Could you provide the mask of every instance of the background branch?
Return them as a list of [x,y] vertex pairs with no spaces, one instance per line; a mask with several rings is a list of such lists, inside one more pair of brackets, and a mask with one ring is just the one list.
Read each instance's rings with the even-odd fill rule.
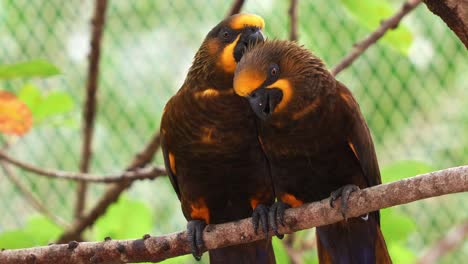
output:
[[[132,180],[124,180],[109,187],[105,193],[90,212],[75,221],[59,238],[58,243],[64,243],[73,240],[78,240],[82,232],[88,227],[94,224],[94,223],[100,216],[104,214],[108,207],[118,199],[121,193],[131,186]],[[158,131],[141,153],[136,154],[130,165],[128,166],[127,171],[132,171],[144,166],[150,162],[153,158],[160,145],[160,136]]]
[[117,183],[126,180],[132,181],[137,180],[152,179],[166,174],[165,169],[159,166],[152,166],[143,168],[139,168],[133,171],[127,171],[116,174],[100,175],[95,175],[87,173],[73,172],[40,168],[40,167],[29,164],[18,160],[11,157],[0,150],[0,159],[5,161],[20,168],[39,175],[51,178],[97,183]]
[[[90,211],[90,212],[78,219],[60,236],[58,243],[62,243],[79,239],[81,234],[87,227],[92,226],[99,217],[104,214],[108,207],[118,199],[121,193],[131,186],[132,181],[126,180],[112,186],[111,186],[97,203]],[[156,132],[144,150],[137,154],[127,168],[128,172],[144,166],[152,160],[156,152],[160,146],[160,137],[159,132]],[[230,15],[232,12],[236,13],[240,11],[245,1],[246,0],[236,0],[233,5],[229,13]]]
[[395,14],[386,20],[382,21],[380,27],[378,28],[368,36],[362,40],[354,44],[353,48],[350,53],[343,58],[331,71],[332,75],[336,76],[340,72],[351,65],[352,63],[372,45],[376,43],[388,30],[396,28],[404,16],[405,16],[420,4],[422,0],[407,0]]
[[298,0],[290,0],[290,6],[288,12],[290,19],[290,38],[288,38],[292,41],[296,41],[298,39],[297,26],[298,28],[297,23],[298,19],[297,18],[297,6]]
[[462,224],[457,226],[449,231],[443,238],[435,243],[432,247],[428,248],[418,262],[420,264],[428,264],[437,263],[440,257],[441,257],[452,251],[463,243],[468,235],[468,220],[465,220]]
[[234,0],[234,1],[230,9],[227,14],[227,18],[228,17],[232,15],[236,14],[240,12],[245,2],[245,0]]
[[[96,96],[98,85],[99,68],[100,50],[102,34],[105,21],[105,16],[107,4],[107,0],[96,0],[92,22],[91,51],[89,55],[88,80],[87,79],[86,98],[84,107],[83,118],[84,123],[83,132],[83,140],[80,167],[80,172],[85,173],[89,171],[89,166],[92,154],[91,150],[97,101]],[[86,201],[86,195],[87,183],[83,181],[78,183],[77,193],[77,197],[75,209],[75,218],[81,217]]]
[[5,175],[10,181],[22,194],[24,198],[28,201],[30,205],[40,213],[44,215],[54,222],[60,226],[65,227],[67,226],[67,223],[62,219],[56,215],[51,212],[40,200],[36,198],[26,185],[24,185],[18,176],[13,171],[10,167],[6,162],[0,160],[0,165],[5,173]]
[[[55,245],[25,249],[11,250],[0,251],[0,263],[25,263],[34,261],[38,263],[94,263],[98,262],[115,263],[153,261],[154,262],[181,255],[190,253],[190,248],[187,242],[185,231],[157,237],[146,235],[142,239],[130,240],[109,240],[102,242],[71,242],[67,245]],[[430,173],[386,184],[376,186],[352,193],[349,200],[348,217],[355,217],[375,210],[451,193],[468,191],[468,166],[462,166]],[[296,231],[333,223],[342,220],[339,201],[336,208],[330,208],[328,199],[287,210],[285,216],[286,227],[280,227],[280,233],[291,233]],[[205,228],[203,236],[207,249],[213,249],[263,239],[265,234],[255,235],[250,217],[239,221],[216,225],[209,225]]]

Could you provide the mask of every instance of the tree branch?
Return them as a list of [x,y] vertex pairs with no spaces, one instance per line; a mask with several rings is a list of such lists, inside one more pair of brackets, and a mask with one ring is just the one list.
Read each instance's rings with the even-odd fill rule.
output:
[[51,220],[58,225],[62,227],[67,227],[67,222],[51,212],[40,200],[36,198],[32,192],[30,191],[28,187],[23,184],[18,176],[14,173],[6,162],[0,160],[0,167],[2,167],[4,171],[6,176],[19,190],[32,207],[40,213],[47,217]]
[[343,58],[331,71],[332,75],[336,76],[336,75],[349,66],[362,54],[372,45],[376,43],[388,30],[396,28],[404,16],[405,16],[409,13],[420,4],[423,0],[407,0],[395,14],[386,20],[382,21],[380,27],[378,28],[368,36],[362,40],[354,44],[354,46],[350,53]]
[[[0,251],[0,263],[49,263],[57,264],[64,263],[92,263],[97,262],[114,263],[158,261],[177,256],[190,253],[190,247],[187,242],[185,231],[157,237],[145,235],[143,239],[129,240],[110,240],[102,242],[71,242],[67,245],[55,245],[25,249],[11,250]],[[434,172],[386,184],[376,186],[352,193],[348,202],[349,206],[348,217],[356,217],[377,210],[418,200],[453,193],[468,191],[468,166],[462,166]],[[318,202],[308,204],[287,210],[285,216],[286,227],[280,226],[279,233],[291,233],[296,231],[337,222],[343,219],[339,209],[341,205],[338,201],[336,208],[330,208],[328,198]],[[264,239],[264,234],[255,234],[250,217],[239,221],[216,225],[208,225],[205,229],[203,235],[207,249],[212,249]]]
[[[82,232],[88,227],[94,224],[94,223],[100,216],[104,214],[108,207],[118,199],[121,193],[131,186],[132,180],[123,180],[109,187],[106,192],[90,212],[74,222],[61,236],[58,241],[58,243],[64,243],[73,240],[78,240]],[[132,171],[144,166],[151,161],[160,145],[160,137],[159,133],[156,133],[143,151],[135,155],[134,159],[128,167],[126,171]]]
[[440,17],[447,25],[458,37],[462,42],[468,50],[468,0],[424,0],[424,2],[427,6],[429,10]]
[[437,263],[438,259],[454,249],[462,243],[463,243],[468,236],[468,220],[465,220],[461,225],[457,226],[451,230],[440,240],[431,247],[426,250],[424,255],[419,259],[418,264],[428,264]]
[[298,39],[297,26],[297,6],[298,0],[290,0],[290,6],[288,12],[288,13],[290,17],[290,39],[291,41],[295,41]]
[[245,0],[234,0],[234,1],[228,13],[227,12],[227,17],[231,16],[240,12],[245,2]]
[[0,151],[0,159],[5,161],[20,168],[36,174],[50,178],[78,181],[100,183],[117,183],[126,180],[132,181],[137,180],[152,179],[166,174],[165,169],[159,166],[154,166],[142,168],[139,168],[133,171],[127,171],[116,174],[100,175],[96,175],[85,173],[56,170],[42,168],[20,161],[11,157],[2,151]]
[[[80,167],[80,172],[85,173],[89,171],[89,166],[92,154],[91,150],[97,101],[96,96],[98,85],[100,50],[102,34],[105,21],[105,17],[107,5],[107,0],[96,0],[95,3],[94,13],[92,21],[91,51],[89,57],[88,78],[86,92],[86,97],[83,115],[84,126],[83,129],[83,140]],[[86,201],[86,191],[87,187],[86,182],[83,181],[78,183],[77,193],[77,197],[75,209],[75,217],[79,218],[82,214]]]

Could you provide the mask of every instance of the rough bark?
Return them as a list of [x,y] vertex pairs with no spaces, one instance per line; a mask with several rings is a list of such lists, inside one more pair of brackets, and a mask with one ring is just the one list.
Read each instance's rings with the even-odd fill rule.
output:
[[[0,263],[31,263],[42,264],[51,263],[55,264],[68,263],[118,263],[151,261],[155,262],[181,255],[190,253],[185,231],[151,238],[146,234],[142,239],[130,240],[107,240],[103,242],[72,242],[66,244],[15,250],[4,250],[0,252]],[[349,200],[348,217],[355,217],[375,210],[451,193],[464,192],[468,191],[468,166],[463,166],[430,173],[386,184],[376,186],[352,193]],[[296,231],[333,223],[342,220],[339,201],[334,209],[329,207],[329,198],[318,202],[287,210],[285,215],[286,227],[280,227],[279,233],[291,233]],[[204,241],[207,249],[213,249],[263,239],[265,234],[255,234],[250,218],[239,221],[216,225],[210,225],[205,228],[204,234]]]
[[427,6],[429,10],[440,17],[447,25],[458,37],[468,50],[468,0],[424,0],[424,2]]

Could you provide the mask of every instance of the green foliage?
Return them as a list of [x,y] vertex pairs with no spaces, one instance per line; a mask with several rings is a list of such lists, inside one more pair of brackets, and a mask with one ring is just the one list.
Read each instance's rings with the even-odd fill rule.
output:
[[[352,15],[352,16],[356,18],[358,22],[369,30],[374,30],[378,27],[382,20],[386,19],[395,13],[389,2],[384,0],[377,1],[373,0],[340,0],[343,4]],[[410,32],[408,28],[400,24],[397,28],[387,33],[382,39],[383,41],[404,54],[407,54],[413,39],[412,33]]]
[[407,161],[397,161],[390,165],[386,166],[381,170],[382,178],[382,182],[390,182],[399,180],[405,178],[433,171],[435,169],[425,163],[420,161],[409,160]]
[[153,220],[150,208],[142,201],[132,200],[124,196],[119,198],[118,202],[110,206],[105,215],[97,220],[93,230],[94,230],[94,240],[101,240],[106,237],[110,237],[114,239],[126,239],[140,237],[144,234],[150,233],[153,224]]
[[277,237],[273,237],[272,239],[272,243],[275,255],[276,261],[278,263],[286,263],[284,264],[290,263],[289,260],[290,259],[284,246],[281,240],[280,241]]
[[33,60],[14,64],[6,65],[0,65],[0,79],[26,78],[35,77],[47,77],[59,74],[60,73],[59,69],[50,63],[44,60]]
[[26,84],[20,89],[18,96],[23,102],[27,104],[33,114],[35,125],[42,123],[44,121],[50,121],[49,118],[54,117],[65,114],[71,111],[74,107],[74,103],[70,95],[65,92],[61,91],[51,91],[47,93],[43,93],[38,87],[32,84]]
[[413,263],[416,256],[413,252],[407,249],[406,244],[408,238],[412,233],[416,231],[416,225],[413,219],[401,213],[395,208],[388,208],[380,211],[381,215],[381,228],[385,238],[389,252],[395,264],[396,263]]
[[391,256],[393,263],[399,263],[404,264],[415,263],[417,258],[415,253],[409,250],[407,246],[406,246],[402,243],[387,243],[387,246]]
[[[416,231],[416,224],[414,220],[404,214],[397,208],[388,208],[380,211],[381,217],[381,223],[382,231],[387,242],[387,246],[394,263],[414,263],[416,256],[414,252],[410,251],[406,245],[408,237]],[[419,161],[399,161],[385,167],[381,170],[383,181],[386,182],[396,181],[405,178],[432,171],[433,169],[428,165]]]
[[[191,255],[182,255],[184,256],[180,256],[172,258],[167,259],[161,262],[161,263],[168,264],[172,264],[191,263],[195,263],[194,257]],[[197,263],[209,263],[208,258],[206,255],[209,253],[205,253],[203,256],[202,260],[199,262]],[[205,260],[207,261],[204,261]]]
[[3,248],[13,249],[47,245],[50,242],[56,240],[63,230],[48,219],[43,216],[31,216],[27,221],[25,227],[14,230],[4,232],[0,234],[0,247]]
[[382,230],[386,239],[392,242],[398,242],[405,241],[408,237],[415,229],[416,225],[413,219],[408,217],[403,214],[391,208],[381,210],[381,220]]

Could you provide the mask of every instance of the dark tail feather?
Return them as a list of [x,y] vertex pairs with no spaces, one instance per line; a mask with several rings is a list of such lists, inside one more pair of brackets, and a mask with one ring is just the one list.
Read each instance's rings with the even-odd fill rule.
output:
[[260,263],[258,264],[270,264],[275,263],[275,258],[272,246],[271,240],[267,241],[265,240],[261,240],[250,243],[232,246],[213,250],[209,251],[210,261],[211,264],[228,264],[232,263],[247,264],[253,263],[252,264]]
[[386,244],[385,240],[381,231],[380,226],[377,226],[377,230],[376,245],[375,249],[376,251],[376,262],[378,263],[391,264],[392,262]]
[[321,264],[325,263],[354,264],[392,263],[386,247],[385,241],[381,232],[378,222],[378,212],[369,213],[369,217],[366,221],[360,218],[350,218],[347,222],[342,221],[335,224],[317,227],[316,230],[319,260]]

